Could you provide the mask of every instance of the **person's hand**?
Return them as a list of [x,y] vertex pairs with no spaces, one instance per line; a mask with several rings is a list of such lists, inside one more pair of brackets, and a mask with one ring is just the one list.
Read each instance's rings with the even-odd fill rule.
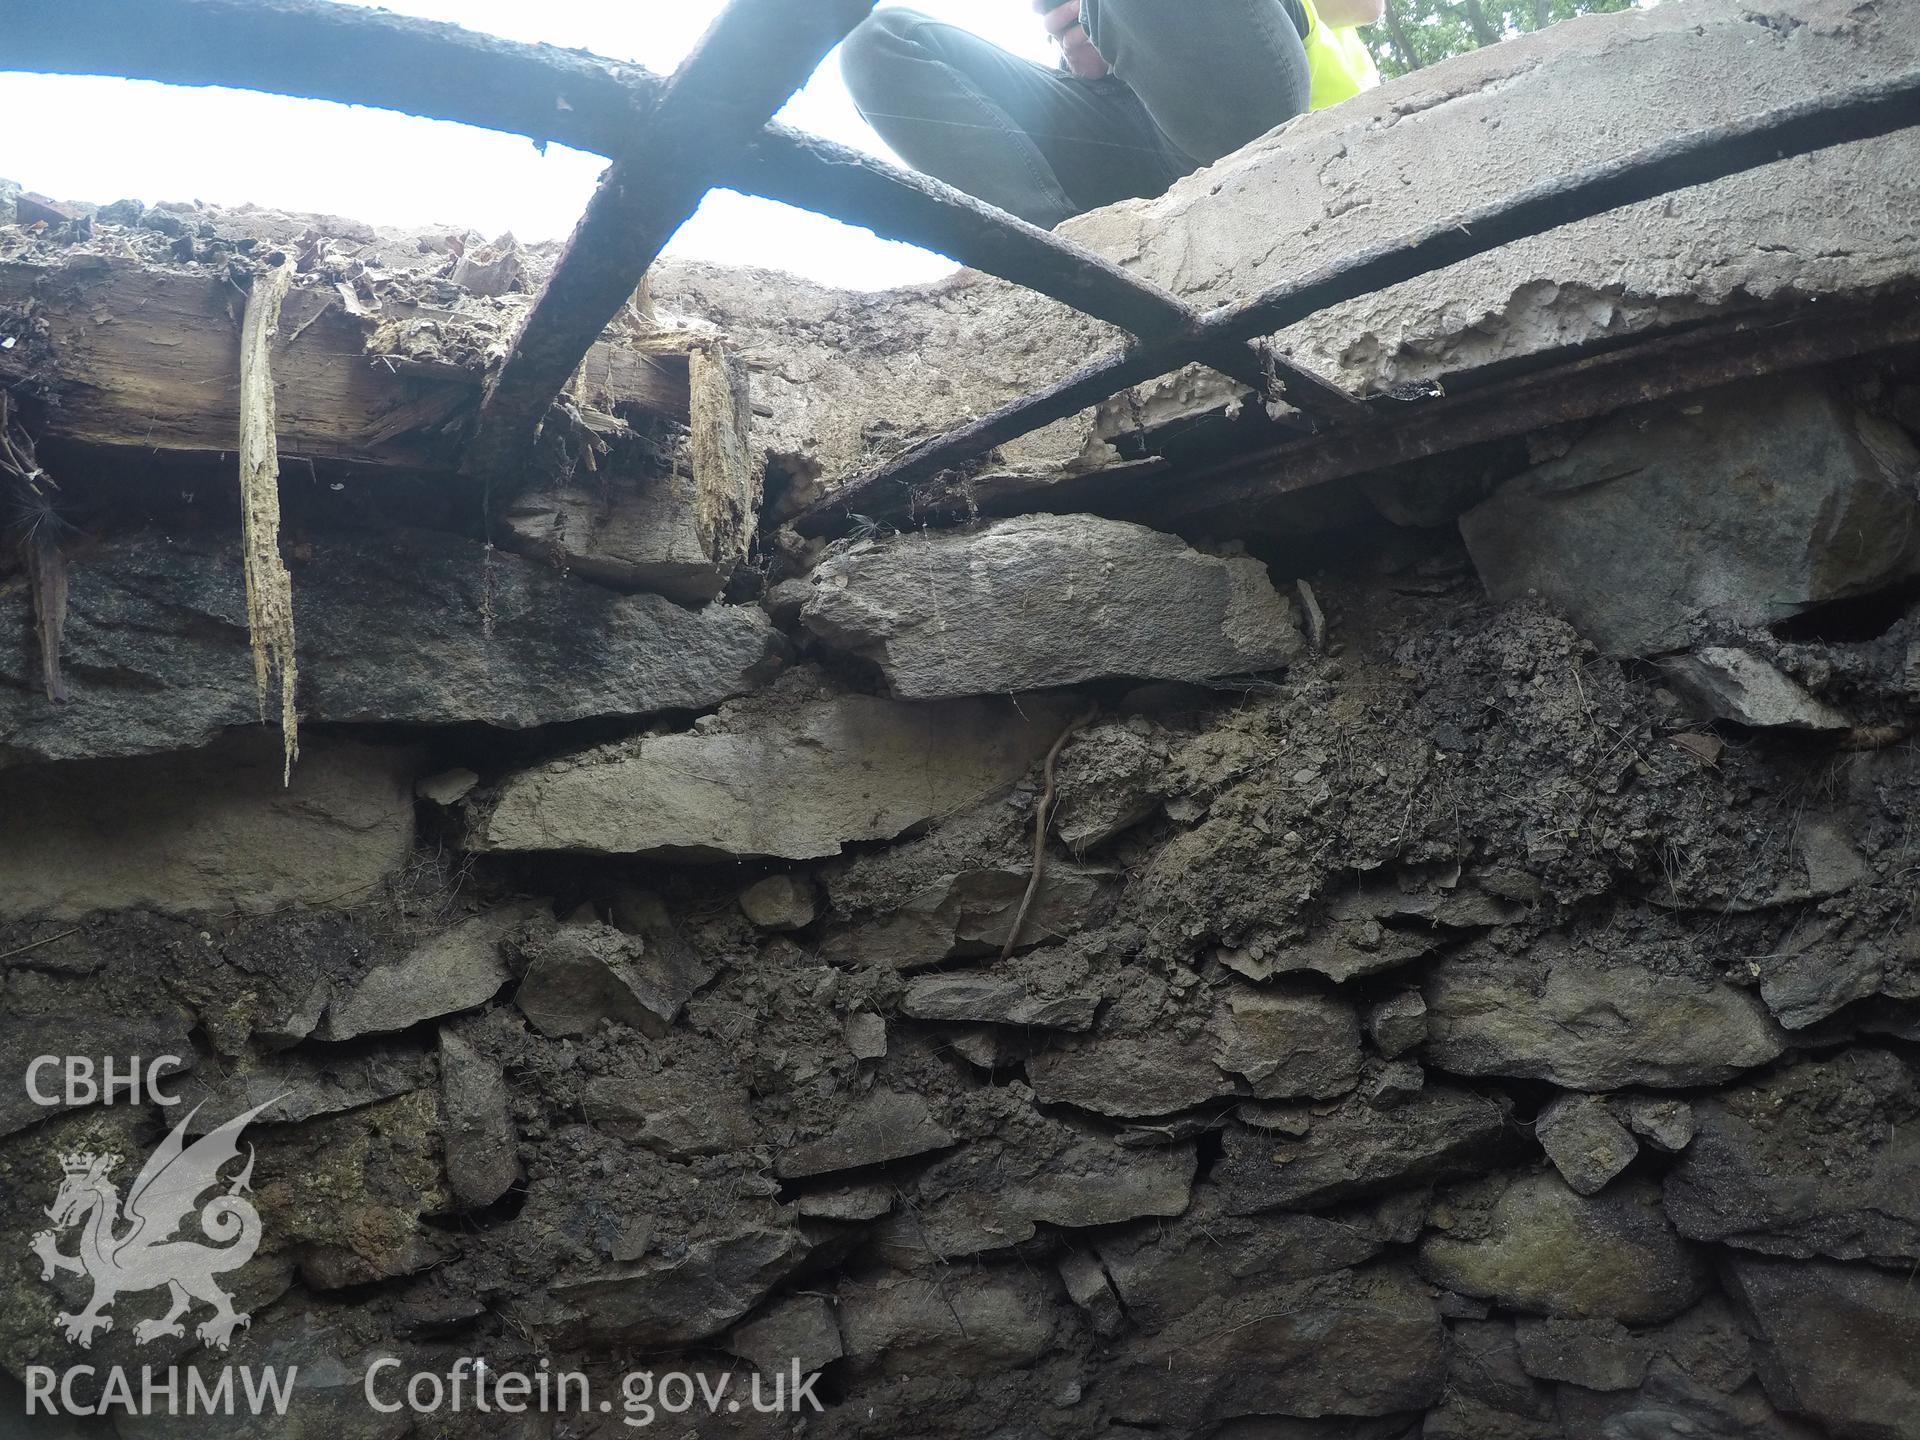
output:
[[1061,47],[1070,72],[1082,78],[1099,78],[1108,74],[1110,67],[1090,41],[1081,22],[1081,0],[1066,0],[1065,4],[1052,0],[1033,0],[1034,9],[1042,15],[1047,29]]

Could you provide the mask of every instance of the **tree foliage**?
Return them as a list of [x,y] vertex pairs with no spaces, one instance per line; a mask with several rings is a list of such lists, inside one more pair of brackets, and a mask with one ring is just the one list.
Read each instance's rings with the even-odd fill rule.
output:
[[1384,77],[1392,77],[1545,25],[1582,15],[1620,11],[1651,0],[1387,0],[1384,23],[1361,30]]

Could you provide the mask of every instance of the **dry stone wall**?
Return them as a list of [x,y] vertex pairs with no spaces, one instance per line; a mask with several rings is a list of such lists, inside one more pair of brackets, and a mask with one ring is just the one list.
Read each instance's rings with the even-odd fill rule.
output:
[[[1920,363],[1909,353],[1725,388],[1534,437],[1525,474],[1443,462],[1420,494],[1329,500],[1343,527],[1303,559],[1072,513],[803,542],[777,516],[915,438],[1010,399],[1119,341],[1106,327],[977,275],[890,296],[850,296],[772,277],[668,266],[572,394],[609,461],[485,513],[449,480],[450,432],[551,256],[276,214],[120,204],[58,225],[0,225],[0,339],[69,506],[63,704],[48,701],[19,549],[0,546],[0,1044],[0,1435],[46,1372],[91,1404],[123,1368],[299,1367],[285,1421],[120,1412],[31,1431],[88,1440],[610,1438],[644,1417],[681,1435],[1216,1440],[1920,1440],[1920,749]],[[1083,217],[1073,236],[1198,302],[1225,302],[1462,204],[1451,156],[1475,154],[1490,189],[1838,83],[1912,68],[1918,11],[1895,3],[1679,1],[1506,44],[1287,127],[1154,200]],[[1912,286],[1916,155],[1899,136],[1635,208],[1315,317],[1283,340],[1354,389],[1447,381],[1748,310]],[[196,325],[262,245],[302,255],[299,436],[319,457],[282,477],[301,670],[302,753],[289,786],[255,698],[231,503],[210,458],[149,453],[135,301],[169,296]],[[174,1125],[196,1138],[258,1112],[222,1181],[260,1217],[260,1246],[226,1283],[247,1324],[167,1323],[165,1290],[126,1288],[97,1326],[62,1189],[106,1154],[115,1202]],[[1185,375],[1005,448],[1002,493],[1113,462],[1118,431],[1218,404],[1216,383]],[[542,1411],[390,1409],[410,1376],[474,1375],[581,1372],[593,1398]],[[651,1413],[636,1372],[813,1384],[818,1413]],[[24,1085],[37,1055],[101,1064],[179,1057],[163,1088],[183,1104]],[[185,385],[213,395],[225,350],[198,327]],[[161,450],[207,446],[191,404],[151,436]]]
[[[305,753],[282,791],[276,739],[250,723],[237,568],[192,532],[112,538],[76,561],[70,705],[49,707],[17,648],[0,692],[0,1055],[0,1365],[11,1410],[38,1367],[298,1365],[292,1420],[214,1426],[123,1414],[84,1435],[584,1436],[622,1434],[628,1371],[817,1375],[821,1414],[688,1416],[697,1435],[1395,1437],[1920,1437],[1920,1150],[1919,613],[1912,601],[1913,393],[1895,368],[1728,393],[1697,414],[1630,416],[1496,494],[1456,530],[1386,532],[1311,577],[1321,632],[1261,561],[1075,515],[838,543],[763,606],[643,603],[454,537],[322,535],[301,569]],[[34,1055],[180,1055],[193,1135],[258,1108],[249,1192],[264,1239],[231,1286],[249,1320],[224,1351],[194,1328],[155,1330],[162,1292],[126,1293],[85,1351],[62,1332],[88,1285],[39,1253],[67,1155],[145,1156],[185,1112],[147,1103],[33,1105],[17,1072]],[[519,1415],[375,1410],[365,1375],[449,1374],[474,1355],[496,1372],[583,1371],[613,1410]],[[1729,713],[1669,669],[1733,649],[1836,722]],[[1748,491],[1708,479],[1668,427],[1777,500],[1761,537]],[[1635,552],[1665,587],[1609,585],[1601,540]],[[1826,522],[1857,492],[1872,499],[1875,530]],[[1036,881],[1031,830],[1045,801],[1050,835]],[[1788,556],[1771,591],[1753,579],[1760,554]],[[1583,566],[1544,561],[1585,535]],[[1490,521],[1546,504],[1550,522]]]

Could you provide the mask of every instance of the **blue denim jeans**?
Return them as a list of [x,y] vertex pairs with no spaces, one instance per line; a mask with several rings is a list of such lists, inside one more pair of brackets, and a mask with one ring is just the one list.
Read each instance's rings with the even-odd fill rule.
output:
[[880,9],[847,39],[842,64],[850,92],[864,117],[908,164],[1041,226],[1050,227],[1071,215],[1125,198],[1159,194],[1181,176],[1217,159],[1309,108],[1310,75],[1299,29],[1285,0],[1083,0],[1083,24],[1113,73],[1090,80],[1011,55],[971,32],[905,9]]

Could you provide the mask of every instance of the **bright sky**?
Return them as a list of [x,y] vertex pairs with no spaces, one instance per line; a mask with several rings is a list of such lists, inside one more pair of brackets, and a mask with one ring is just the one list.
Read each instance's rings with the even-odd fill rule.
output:
[[[119,80],[0,73],[0,115],[58,117],[58,123],[13,123],[0,146],[0,175],[52,197],[104,202],[124,198],[242,203],[347,216],[384,225],[446,224],[535,241],[569,234],[604,161],[554,145],[542,157],[526,139],[383,112],[227,90],[198,90]],[[669,253],[786,269],[843,287],[878,288],[936,278],[953,267],[938,257],[766,201],[716,192],[676,239]],[[384,8],[525,41],[544,41],[670,71],[722,7],[721,0],[391,0]],[[858,115],[840,79],[836,53],[782,114],[785,120],[814,132],[881,154],[888,153]],[[915,8],[963,24],[1016,51],[1046,60],[1050,44],[1025,0],[915,0]]]

